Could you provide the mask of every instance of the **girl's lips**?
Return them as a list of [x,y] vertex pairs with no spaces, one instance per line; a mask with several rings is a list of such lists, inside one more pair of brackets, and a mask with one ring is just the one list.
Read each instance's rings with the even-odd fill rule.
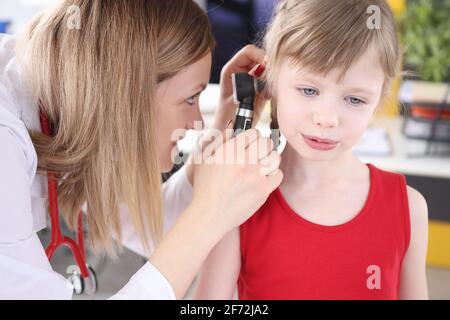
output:
[[312,148],[316,150],[325,151],[329,151],[335,149],[339,143],[339,142],[333,140],[325,139],[321,139],[316,137],[304,135],[302,135],[306,143]]
[[333,140],[325,139],[321,139],[317,137],[305,135],[302,135],[307,138],[321,143],[334,144],[338,144],[338,142]]

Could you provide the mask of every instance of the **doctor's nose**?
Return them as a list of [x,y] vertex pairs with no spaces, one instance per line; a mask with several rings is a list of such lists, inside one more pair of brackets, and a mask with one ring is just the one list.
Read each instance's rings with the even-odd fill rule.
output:
[[337,127],[339,124],[339,118],[337,114],[333,112],[327,111],[323,110],[325,111],[319,112],[317,112],[313,114],[313,122],[317,125],[322,127],[323,128],[330,128]]
[[204,119],[203,118],[199,107],[197,106],[193,111],[190,117],[189,124],[188,122],[187,128],[188,130],[197,129],[204,129],[205,125]]

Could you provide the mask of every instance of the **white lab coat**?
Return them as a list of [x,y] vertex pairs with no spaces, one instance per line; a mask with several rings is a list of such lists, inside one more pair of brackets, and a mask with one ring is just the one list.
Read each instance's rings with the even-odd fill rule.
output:
[[[45,177],[36,175],[37,165],[37,156],[29,135],[27,129],[40,130],[37,102],[28,92],[21,77],[20,68],[15,57],[15,38],[0,34],[0,299],[71,299],[73,290],[69,282],[62,276],[52,270],[42,245],[36,233],[46,227],[46,210],[47,186]],[[148,261],[130,280],[128,284],[111,299],[176,299],[173,290],[166,278]],[[187,178],[185,170],[182,169],[163,185],[164,232],[167,232],[179,216],[187,207],[192,199],[193,190]],[[124,205],[121,209],[121,218],[123,226],[123,242],[125,246],[144,256],[143,246],[138,239],[128,216]]]

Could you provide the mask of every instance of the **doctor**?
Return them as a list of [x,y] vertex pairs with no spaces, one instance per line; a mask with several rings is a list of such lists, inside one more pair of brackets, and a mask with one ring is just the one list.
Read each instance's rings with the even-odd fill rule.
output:
[[[169,299],[182,298],[209,252],[225,234],[245,221],[263,204],[268,196],[282,181],[282,173],[277,169],[266,176],[259,173],[264,160],[273,159],[279,162],[279,155],[269,150],[260,156],[261,164],[222,165],[195,164],[182,169],[161,187],[160,175],[172,168],[171,153],[176,145],[170,137],[175,129],[192,129],[194,121],[202,121],[198,105],[199,95],[210,79],[211,53],[214,43],[206,15],[193,1],[125,0],[108,1],[66,0],[37,18],[30,26],[26,39],[18,45],[13,39],[5,36],[0,38],[0,299],[71,299],[72,289],[65,279],[52,270],[36,233],[45,227],[46,181],[38,172],[53,171],[58,173],[60,207],[69,226],[76,227],[76,218],[80,208],[87,203],[89,235],[95,249],[114,256],[114,248],[122,244],[150,259],[113,298],[118,299]],[[224,129],[236,110],[232,102],[231,72],[248,72],[263,61],[263,52],[254,47],[245,47],[222,71],[221,97],[214,124],[215,128]],[[55,128],[55,135],[49,138],[40,133],[38,101]],[[246,152],[254,145],[271,141],[249,133],[239,136],[250,140],[237,151]],[[209,152],[222,151],[232,139],[225,142]],[[73,11],[80,20],[71,23]]]

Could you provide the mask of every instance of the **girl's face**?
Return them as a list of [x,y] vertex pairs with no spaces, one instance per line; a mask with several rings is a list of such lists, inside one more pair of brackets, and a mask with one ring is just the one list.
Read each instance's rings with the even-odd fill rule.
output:
[[211,68],[212,58],[211,53],[209,53],[198,61],[187,67],[173,77],[163,82],[158,86],[157,95],[157,110],[156,133],[157,149],[161,172],[169,172],[173,167],[172,154],[176,154],[177,150],[177,142],[185,137],[177,134],[173,137],[173,134],[179,129],[192,130],[196,121],[203,122],[199,107],[199,98],[200,94],[206,87],[209,81]]
[[[306,68],[294,66],[291,60],[287,59],[281,64],[275,87],[275,95],[277,99],[278,117],[280,128],[288,143],[304,159],[320,161],[334,159],[337,155],[352,149],[359,141],[364,131],[368,127],[370,119],[380,102],[385,77],[382,69],[373,53],[369,49],[362,57],[351,66],[342,81],[338,81],[340,70],[335,69],[325,76],[310,72]],[[326,145],[316,143],[314,138],[333,140]]]

